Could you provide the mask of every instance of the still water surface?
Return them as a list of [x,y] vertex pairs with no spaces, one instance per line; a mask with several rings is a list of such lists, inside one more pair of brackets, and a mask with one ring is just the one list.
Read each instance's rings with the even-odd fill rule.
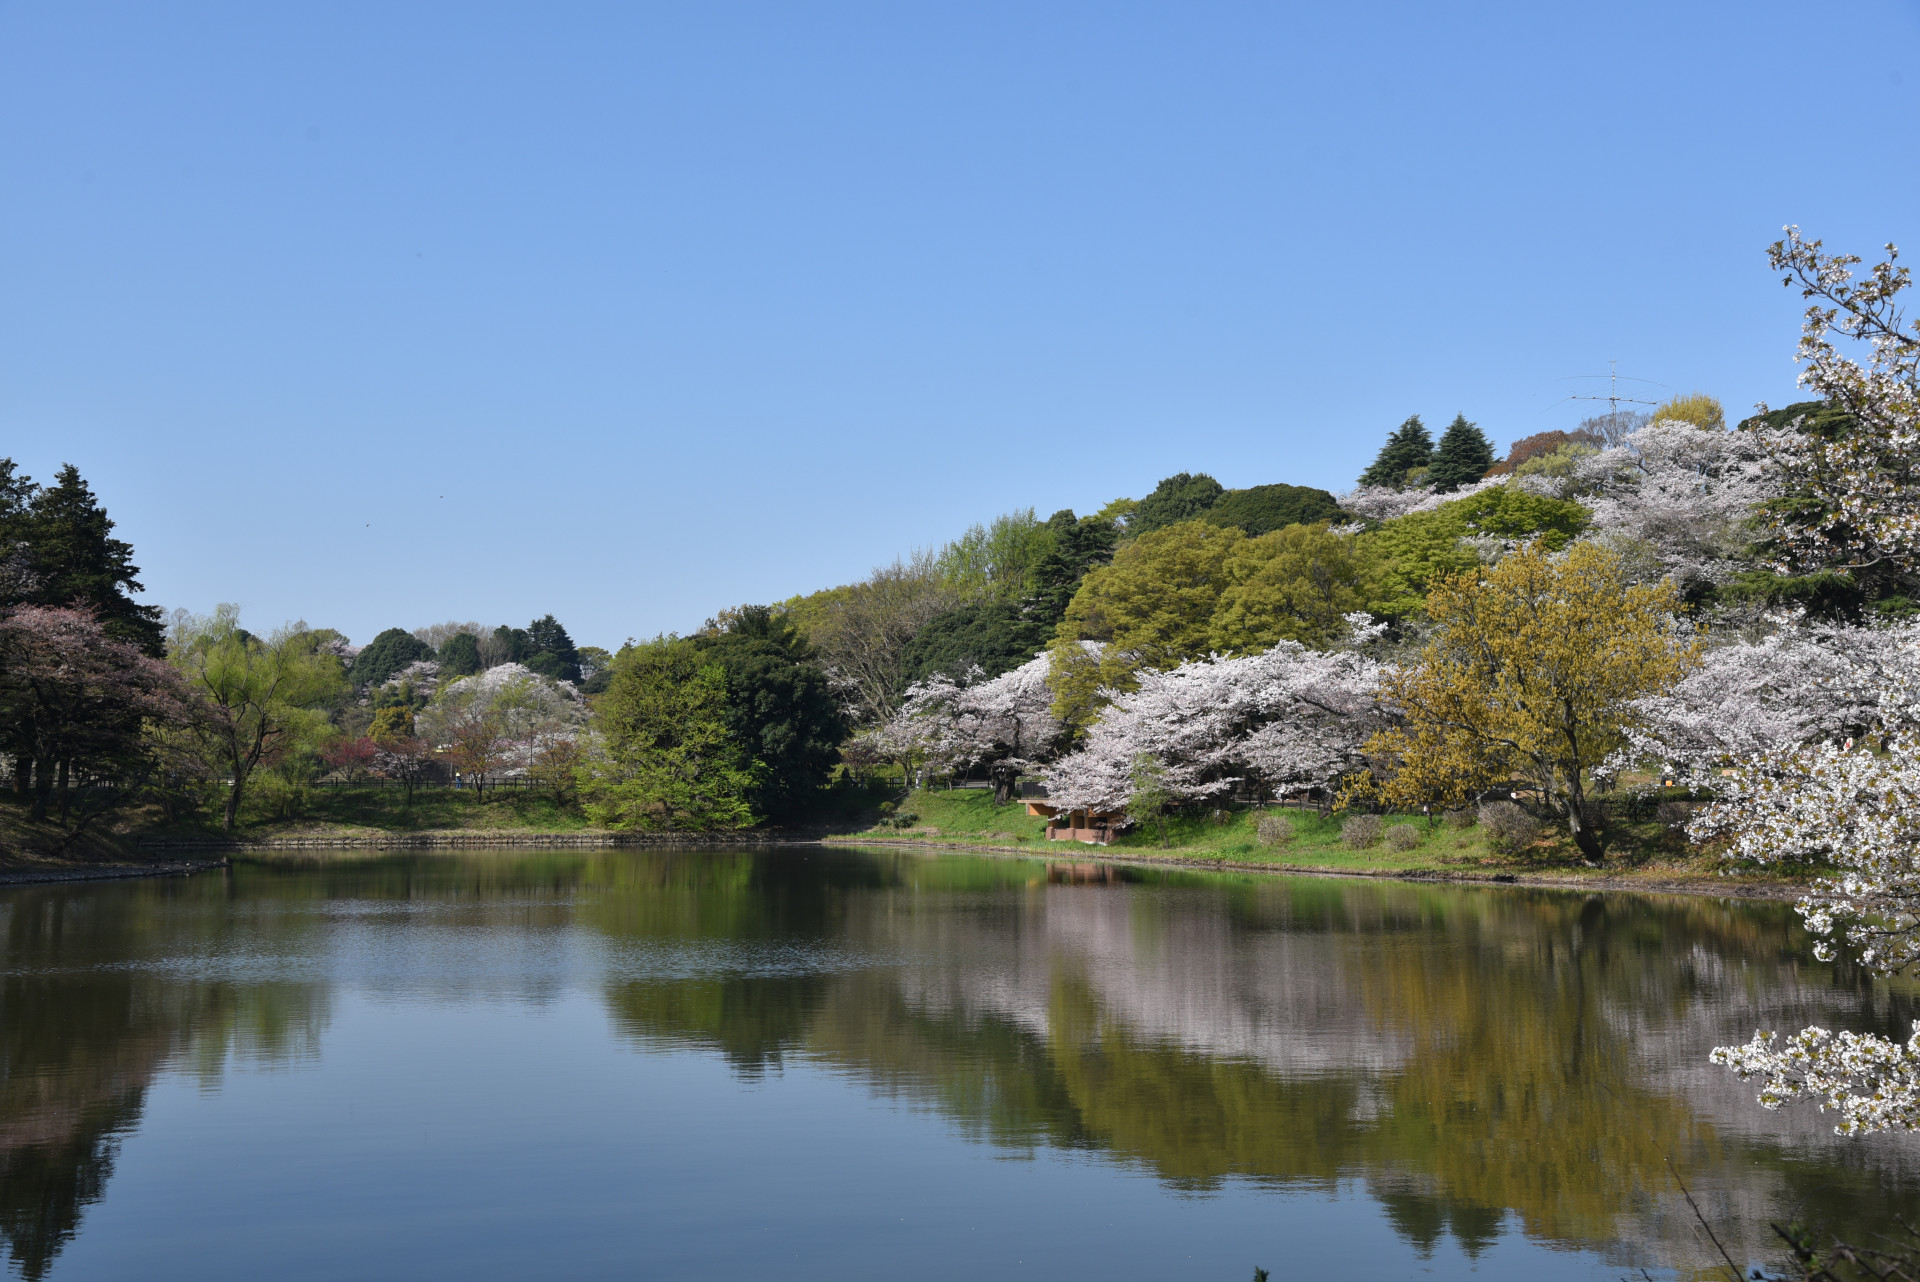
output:
[[1712,1045],[1814,1020],[1906,1036],[1917,995],[1811,959],[1785,905],[1518,890],[1144,872],[1080,865],[818,848],[464,853],[253,863],[191,879],[0,889],[0,1240],[13,1273],[31,1279],[417,1278],[1246,1279],[1257,1263],[1284,1277],[1620,1278],[1628,1268],[1688,1272],[1709,1258],[1673,1179],[1676,1170],[1741,1257],[1771,1258],[1766,1220],[1799,1215],[1857,1231],[1920,1208],[1920,1146],[1909,1138],[1839,1141],[1814,1113],[1767,1115],[1704,1057]]

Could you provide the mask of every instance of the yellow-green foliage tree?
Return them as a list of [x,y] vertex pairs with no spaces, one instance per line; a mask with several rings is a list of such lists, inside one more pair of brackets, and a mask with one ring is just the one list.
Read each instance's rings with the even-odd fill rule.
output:
[[1605,841],[1590,821],[1587,793],[1594,768],[1625,746],[1633,700],[1669,687],[1698,659],[1698,635],[1678,618],[1679,596],[1673,583],[1630,584],[1619,556],[1591,544],[1578,544],[1558,558],[1536,543],[1478,573],[1449,576],[1435,586],[1426,603],[1435,632],[1417,664],[1389,671],[1382,693],[1403,723],[1370,739],[1367,752],[1391,763],[1367,789],[1389,804],[1451,803],[1495,777],[1515,776],[1526,779],[1563,821],[1583,856],[1598,861]]
[[213,776],[227,779],[222,827],[232,831],[245,793],[261,764],[318,743],[327,732],[326,708],[347,690],[347,677],[338,658],[320,648],[321,635],[298,627],[284,627],[261,639],[239,626],[237,607],[222,604],[211,617],[180,617],[169,636],[168,657],[195,696],[202,712],[193,725],[198,747]]
[[1694,392],[1677,396],[1656,408],[1651,417],[1655,420],[1674,420],[1686,422],[1707,431],[1718,431],[1726,429],[1724,408],[1717,399],[1705,393]]
[[1480,562],[1479,553],[1467,540],[1480,535],[1503,541],[1530,539],[1550,550],[1559,550],[1588,526],[1592,515],[1580,504],[1535,494],[1514,485],[1501,485],[1440,506],[1435,510],[1411,513],[1388,522],[1361,537],[1376,571],[1376,592],[1366,607],[1376,615],[1399,618],[1420,614],[1431,586],[1448,576],[1471,572]]
[[1345,633],[1344,614],[1364,607],[1372,587],[1371,558],[1352,536],[1330,532],[1326,526],[1292,526],[1249,539],[1242,530],[1192,520],[1153,531],[1122,547],[1111,564],[1091,571],[1069,605],[1053,644],[1051,680],[1056,696],[1055,713],[1071,725],[1085,725],[1098,708],[1102,690],[1131,690],[1136,671],[1169,669],[1212,653],[1251,654],[1288,639],[1315,646],[1331,645]]
[[726,669],[691,639],[669,638],[624,646],[613,659],[610,686],[593,704],[593,739],[580,784],[587,814],[601,825],[649,830],[704,831],[747,827],[756,821],[749,800],[759,783],[753,761],[729,731]]

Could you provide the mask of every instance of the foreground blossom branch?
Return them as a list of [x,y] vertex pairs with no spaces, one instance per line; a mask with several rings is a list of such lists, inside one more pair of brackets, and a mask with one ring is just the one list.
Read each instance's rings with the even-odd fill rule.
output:
[[[1861,963],[1881,975],[1896,975],[1920,962],[1920,735],[1906,728],[1889,736],[1881,753],[1829,743],[1791,746],[1751,756],[1725,783],[1720,799],[1689,827],[1695,837],[1730,837],[1732,854],[1761,864],[1820,863],[1836,869],[1796,904],[1824,961],[1850,949]],[[1874,1034],[1835,1033],[1813,1026],[1782,1042],[1773,1032],[1758,1032],[1743,1046],[1716,1048],[1711,1058],[1747,1079],[1763,1079],[1760,1102],[1771,1109],[1804,1097],[1841,1116],[1835,1130],[1846,1135],[1920,1128],[1920,1028],[1904,1045]]]

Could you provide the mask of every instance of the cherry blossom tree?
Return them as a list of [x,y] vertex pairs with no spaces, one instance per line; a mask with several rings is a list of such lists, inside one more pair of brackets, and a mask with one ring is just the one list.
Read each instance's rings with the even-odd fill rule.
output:
[[[1362,763],[1361,747],[1373,730],[1380,665],[1353,648],[1325,653],[1284,641],[1268,651],[1243,658],[1213,658],[1188,662],[1171,671],[1142,673],[1137,691],[1118,694],[1088,734],[1085,745],[1046,771],[1049,800],[1066,808],[1118,812],[1129,805],[1143,754],[1161,764],[1157,782],[1177,804],[1221,796],[1249,777],[1274,792],[1330,786]],[[1349,618],[1359,645],[1375,640],[1381,629],[1363,614]]]
[[1062,727],[1051,711],[1053,695],[1048,682],[1050,656],[1043,655],[993,680],[979,680],[977,667],[964,683],[942,674],[909,688],[900,710],[870,742],[871,747],[910,769],[913,762],[933,769],[954,770],[984,764],[992,780],[996,805],[1009,803],[1021,775],[1031,771],[1060,738]]
[[1658,420],[1629,434],[1622,444],[1585,459],[1574,469],[1572,496],[1594,511],[1591,538],[1620,553],[1637,576],[1645,581],[1670,575],[1683,590],[1698,582],[1722,582],[1744,564],[1740,557],[1752,537],[1745,526],[1759,504],[1776,494],[1767,433],[1711,431],[1677,420]]
[[1340,510],[1368,520],[1385,521],[1416,512],[1434,511],[1443,505],[1509,482],[1507,475],[1486,478],[1445,493],[1424,489],[1401,489],[1377,486],[1360,486],[1336,497]]
[[[1910,569],[1920,556],[1920,386],[1920,322],[1908,322],[1898,297],[1910,286],[1910,275],[1889,243],[1886,259],[1856,280],[1857,256],[1827,253],[1819,240],[1806,241],[1795,226],[1768,250],[1771,265],[1809,301],[1796,359],[1804,367],[1798,381],[1845,415],[1841,422],[1816,429],[1803,420],[1790,430],[1766,433],[1764,441],[1790,500],[1771,506],[1781,569],[1792,572],[1835,566],[1858,569],[1889,561]],[[1835,341],[1866,344],[1866,363],[1851,359]]]
[[[23,605],[0,612],[0,705],[16,731],[14,742],[29,756],[33,769],[31,818],[45,821],[54,808],[63,824],[71,817],[77,788],[94,783],[119,800],[132,777],[144,778],[151,764],[141,732],[148,721],[172,726],[188,721],[194,710],[175,671],[130,643],[110,637],[92,609]],[[82,826],[100,813],[99,806],[83,806]]]
[[[1920,734],[1908,727],[1888,737],[1881,752],[1829,742],[1782,747],[1750,756],[1723,784],[1719,800],[1689,826],[1693,836],[1730,838],[1732,854],[1760,863],[1815,862],[1836,868],[1796,904],[1824,960],[1850,949],[1865,967],[1888,976],[1909,970],[1920,960]],[[1760,1103],[1771,1109],[1805,1097],[1838,1114],[1837,1132],[1856,1135],[1887,1129],[1920,1130],[1920,1024],[1904,1044],[1881,1036],[1809,1027],[1782,1040],[1774,1031],[1759,1031],[1744,1045],[1715,1049],[1712,1058],[1747,1079],[1761,1079]]]
[[[1890,563],[1910,574],[1920,556],[1920,326],[1907,323],[1897,299],[1910,283],[1894,249],[1859,282],[1854,277],[1855,256],[1829,254],[1793,228],[1769,250],[1772,265],[1809,300],[1798,354],[1804,383],[1845,415],[1815,431],[1805,421],[1764,438],[1789,500],[1770,506],[1782,570]],[[1877,743],[1792,742],[1752,753],[1722,782],[1719,799],[1689,826],[1695,837],[1726,837],[1734,854],[1760,863],[1813,862],[1832,868],[1797,905],[1823,959],[1851,951],[1866,968],[1887,976],[1911,971],[1920,960],[1920,731],[1911,647],[1896,637],[1853,666],[1875,682]],[[1920,1024],[1908,1041],[1813,1026],[1785,1038],[1764,1029],[1743,1045],[1718,1048],[1712,1057],[1744,1078],[1763,1082],[1759,1102],[1771,1109],[1807,1097],[1836,1114],[1839,1133],[1920,1129]],[[1870,356],[1864,366],[1842,353],[1835,338],[1867,343]]]
[[1610,774],[1634,760],[1655,759],[1672,771],[1707,782],[1711,772],[1758,754],[1779,751],[1812,741],[1858,738],[1899,729],[1905,722],[1888,725],[1887,714],[1905,715],[1883,699],[1883,691],[1911,682],[1920,670],[1920,627],[1860,628],[1829,624],[1806,627],[1794,616],[1766,620],[1773,630],[1758,639],[1738,637],[1705,648],[1698,667],[1665,692],[1636,701],[1639,723],[1629,730],[1631,749],[1609,767]]

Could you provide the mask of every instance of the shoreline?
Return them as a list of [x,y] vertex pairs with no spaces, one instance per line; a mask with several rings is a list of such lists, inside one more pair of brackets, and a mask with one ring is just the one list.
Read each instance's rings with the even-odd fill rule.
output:
[[1786,883],[1691,876],[1668,877],[1599,872],[1593,874],[1334,868],[1320,866],[1111,852],[1104,848],[1076,844],[1068,849],[966,844],[913,838],[761,833],[504,833],[491,836],[454,832],[431,833],[212,840],[162,839],[137,843],[141,850],[205,851],[205,856],[140,863],[0,868],[0,887],[188,875],[230,865],[235,854],[338,850],[343,851],[529,849],[599,849],[673,847],[825,845],[919,850],[1057,862],[1087,863],[1200,872],[1226,872],[1585,891],[1600,893],[1645,893],[1793,902],[1807,887]]
[[231,861],[225,856],[138,864],[111,864],[0,868],[0,887],[75,882],[136,879],[153,877],[184,876],[229,866]]
[[1795,884],[1701,877],[1645,878],[1601,871],[1591,876],[1557,873],[1332,868],[1308,865],[1245,862],[1187,857],[1100,853],[1106,848],[1075,844],[1074,858],[1064,859],[1028,847],[968,845],[913,838],[821,839],[820,844],[908,848],[1048,860],[1052,862],[1087,862],[1147,868],[1438,883],[1509,888],[1531,888],[1684,895],[1700,897],[1794,902],[1807,892],[1807,887]]

